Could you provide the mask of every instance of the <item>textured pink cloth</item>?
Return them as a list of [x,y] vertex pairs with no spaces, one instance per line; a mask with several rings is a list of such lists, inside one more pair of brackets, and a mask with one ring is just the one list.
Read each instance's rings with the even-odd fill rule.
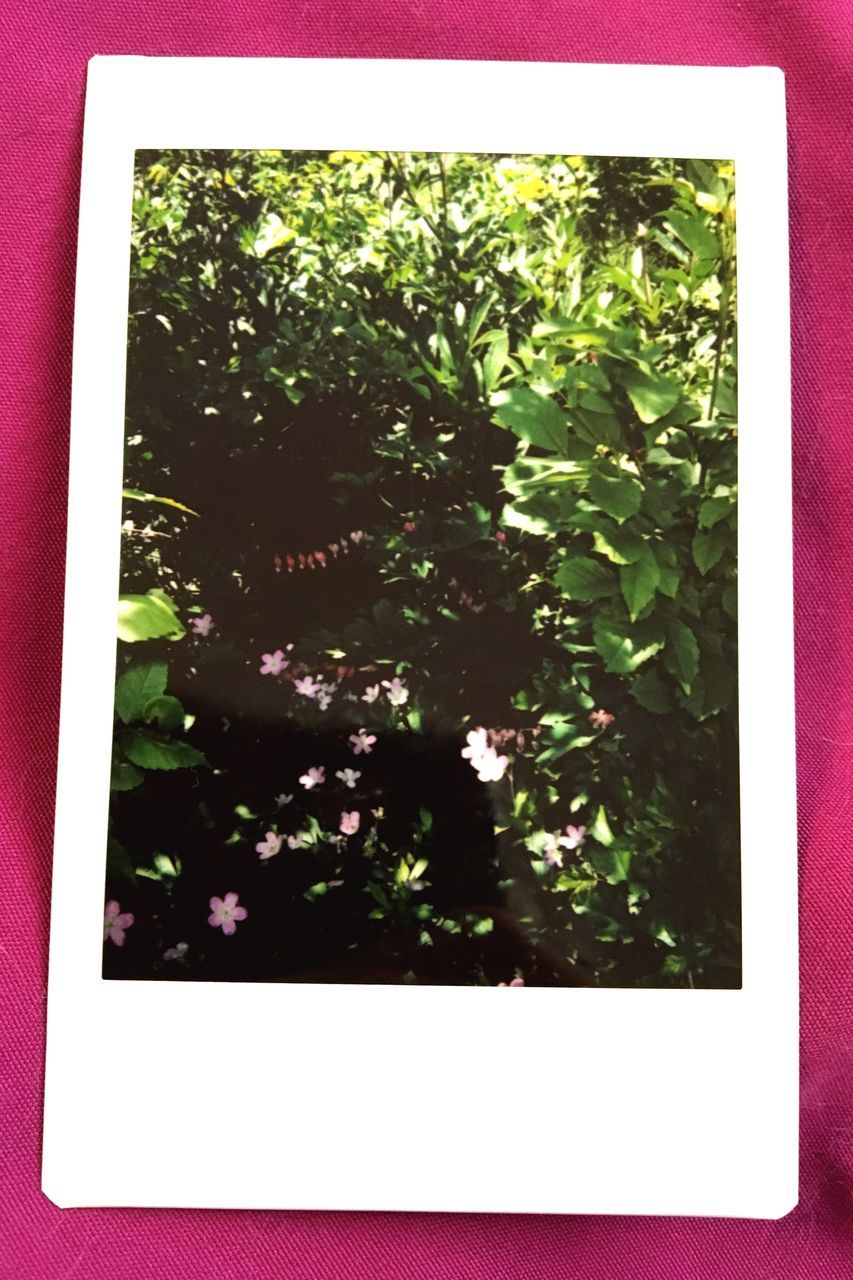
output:
[[[853,1273],[853,987],[853,801],[853,507],[851,304],[853,247],[853,6],[849,0],[711,0],[695,5],[658,0],[320,0],[292,7],[258,0],[3,0],[3,73],[0,83],[2,234],[0,241],[0,474],[1,640],[5,689],[0,705],[0,1119],[0,1278],[151,1280],[241,1276],[261,1280],[429,1277],[433,1280],[613,1280],[630,1277],[646,1280],[848,1280]],[[780,1223],[646,1219],[57,1210],[39,1191],[44,1002],[61,629],[75,227],[86,59],[93,54],[384,56],[781,65],[789,91],[795,418],[794,427],[800,822],[802,881],[803,1152],[801,1207]],[[121,1115],[109,1115],[91,1135],[107,1162],[134,1158],[121,1144]],[[506,1123],[518,1123],[526,1109],[515,1106]],[[515,1177],[536,1179],[536,1169],[518,1168]],[[778,448],[789,448],[780,423]]]

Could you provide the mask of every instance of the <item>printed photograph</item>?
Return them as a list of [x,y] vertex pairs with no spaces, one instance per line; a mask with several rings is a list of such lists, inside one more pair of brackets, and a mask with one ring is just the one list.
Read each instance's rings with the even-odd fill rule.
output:
[[114,730],[103,926],[105,979],[547,987],[736,988],[741,985],[737,616],[736,171],[727,159],[435,153],[156,150],[137,152],[132,193],[125,436]]

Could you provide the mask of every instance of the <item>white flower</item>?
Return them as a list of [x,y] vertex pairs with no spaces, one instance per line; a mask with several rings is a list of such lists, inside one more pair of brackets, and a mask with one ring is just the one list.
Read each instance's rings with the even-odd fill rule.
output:
[[325,773],[324,766],[310,767],[299,779],[300,784],[307,790],[313,789],[316,786],[322,785],[325,781]]
[[296,692],[305,697],[313,700],[321,690],[323,686],[317,682],[310,676],[294,680],[294,688]]
[[385,680],[381,682],[386,691],[386,696],[389,702],[393,706],[400,706],[406,703],[409,697],[409,692],[399,677],[395,677],[390,681]]
[[378,683],[367,687],[361,699],[367,703],[370,704],[376,701],[380,694],[380,686]]
[[348,767],[336,772],[335,776],[346,786],[351,789],[355,788],[357,780],[361,777],[361,772]]

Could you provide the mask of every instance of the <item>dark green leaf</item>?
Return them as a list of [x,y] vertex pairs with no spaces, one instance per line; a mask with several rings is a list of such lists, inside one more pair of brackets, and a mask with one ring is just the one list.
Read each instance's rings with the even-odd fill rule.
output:
[[639,510],[642,501],[643,491],[638,482],[628,475],[610,476],[595,471],[590,477],[588,487],[590,499],[605,512],[620,522],[636,514]]
[[554,575],[555,585],[570,599],[582,601],[591,601],[618,592],[618,586],[613,572],[600,562],[586,557],[575,557],[561,561]]
[[141,768],[157,770],[171,770],[205,764],[205,758],[202,753],[187,743],[173,740],[161,740],[141,731],[131,731],[125,735],[122,741],[123,750],[128,759]]
[[167,685],[168,669],[166,663],[153,663],[132,667],[123,673],[116,683],[115,704],[116,713],[123,723],[128,724],[136,720],[141,719],[148,703],[164,694]]
[[673,619],[669,625],[663,659],[665,667],[680,683],[686,692],[690,692],[692,682],[697,674],[699,666],[699,648],[694,634],[690,627],[678,619]]
[[660,580],[660,571],[657,561],[649,548],[645,547],[641,556],[633,563],[621,567],[619,572],[621,589],[632,620],[636,618],[654,597]]

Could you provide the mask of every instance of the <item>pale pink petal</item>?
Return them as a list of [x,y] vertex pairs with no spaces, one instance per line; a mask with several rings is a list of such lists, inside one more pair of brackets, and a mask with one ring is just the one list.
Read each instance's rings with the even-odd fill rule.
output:
[[110,933],[110,938],[114,944],[120,947],[124,945],[125,937],[124,930],[117,926],[114,926]]
[[120,913],[120,904],[116,901],[111,901],[106,904],[105,913],[105,919],[113,919]]
[[116,925],[122,929],[126,929],[133,925],[135,917],[132,913],[121,913],[116,919]]
[[238,901],[238,894],[234,892],[227,892],[223,900],[223,904],[226,908],[231,909],[235,907]]
[[209,902],[210,907],[212,912],[217,913],[221,910],[224,904],[222,899],[218,897],[212,897]]
[[233,911],[233,921],[242,921],[246,919],[248,915],[248,912],[246,908],[242,906],[236,906]]
[[212,913],[208,918],[208,924],[213,927],[218,927],[220,922],[219,917],[217,913]]
[[224,920],[221,925],[223,935],[230,936],[236,932],[236,925],[234,920]]

